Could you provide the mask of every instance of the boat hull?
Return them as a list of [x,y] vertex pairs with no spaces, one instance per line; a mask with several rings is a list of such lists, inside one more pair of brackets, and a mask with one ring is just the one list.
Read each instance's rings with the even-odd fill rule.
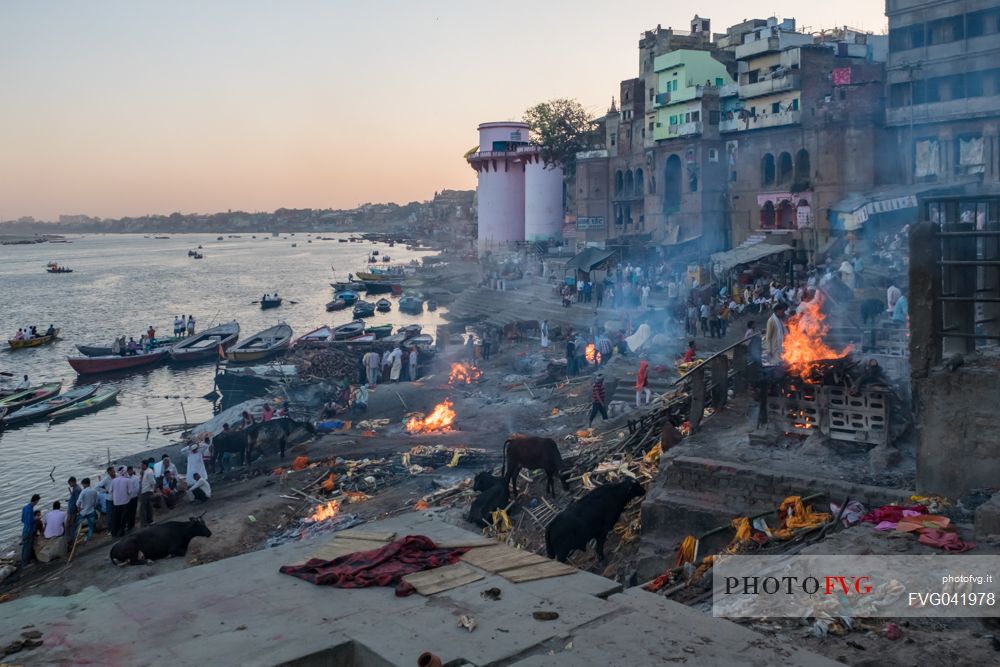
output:
[[281,306],[283,300],[279,298],[280,299],[273,299],[264,301],[262,300],[260,304],[262,310],[271,309]]
[[78,374],[92,374],[107,373],[158,364],[166,360],[170,355],[169,349],[164,348],[147,353],[128,356],[113,355],[94,357],[68,357],[67,361]]
[[53,412],[70,406],[91,397],[98,390],[96,384],[71,390],[65,394],[48,399],[21,409],[15,412],[7,414],[4,418],[4,423],[8,425],[28,422],[43,418]]
[[50,414],[48,418],[50,422],[62,421],[93,412],[95,412],[109,406],[117,401],[117,396],[120,390],[116,389],[105,393],[96,395],[75,404],[69,407],[58,410]]
[[[218,349],[221,345],[224,351],[235,344],[239,336],[239,325],[234,322],[206,330],[193,338],[186,339],[170,348],[170,356],[172,361],[183,363],[200,361],[218,357]],[[207,344],[209,340],[213,341]]]
[[0,400],[0,409],[5,409],[9,412],[13,412],[22,408],[53,397],[57,395],[61,389],[62,383],[58,382],[56,383],[50,383],[12,394]]

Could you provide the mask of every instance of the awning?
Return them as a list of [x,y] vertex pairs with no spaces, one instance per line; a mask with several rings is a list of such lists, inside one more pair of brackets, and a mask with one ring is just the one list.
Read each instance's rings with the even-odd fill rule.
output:
[[566,271],[577,270],[588,272],[596,268],[605,262],[616,253],[612,250],[606,250],[592,247],[588,247],[572,258],[565,264],[564,268]]
[[954,184],[945,186],[931,183],[884,186],[866,192],[849,195],[830,207],[830,227],[835,230],[850,231],[858,229],[870,218],[877,214],[914,209],[918,206],[918,197],[934,194],[942,194],[956,189]]
[[760,242],[749,246],[740,247],[727,251],[711,254],[712,270],[718,275],[737,266],[751,263],[772,255],[781,253],[793,249],[790,245],[780,245]]

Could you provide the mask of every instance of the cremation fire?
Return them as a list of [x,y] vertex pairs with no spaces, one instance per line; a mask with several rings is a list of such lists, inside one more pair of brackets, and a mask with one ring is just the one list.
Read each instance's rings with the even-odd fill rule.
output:
[[592,343],[587,345],[585,349],[585,357],[588,363],[593,364],[600,364],[602,358],[601,353],[596,350],[595,345]]
[[437,404],[432,412],[423,418],[414,418],[409,420],[406,425],[407,432],[412,433],[423,433],[439,431],[450,431],[453,423],[457,415],[452,408],[453,404],[450,400],[446,399],[441,403]]
[[787,331],[783,342],[782,359],[788,367],[790,373],[797,375],[807,382],[816,383],[815,375],[823,362],[847,356],[852,350],[851,345],[838,352],[824,343],[823,338],[830,331],[822,311],[822,298],[818,294],[811,300],[804,303],[804,311],[789,318],[787,322]]
[[452,364],[449,379],[449,384],[471,384],[478,381],[482,378],[482,371],[474,366],[460,362]]
[[332,500],[324,504],[316,506],[313,513],[309,516],[307,520],[313,522],[319,522],[334,518],[338,514],[340,509],[339,502],[336,500]]

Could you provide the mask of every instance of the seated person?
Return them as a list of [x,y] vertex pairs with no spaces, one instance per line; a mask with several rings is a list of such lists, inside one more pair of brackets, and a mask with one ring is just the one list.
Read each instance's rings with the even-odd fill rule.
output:
[[176,505],[179,499],[178,482],[176,476],[169,470],[164,472],[161,486],[160,484],[159,493],[168,509],[173,509]]
[[137,354],[139,347],[134,338],[130,337],[127,346],[127,356],[134,356]]
[[198,473],[193,473],[194,482],[188,487],[188,500],[196,500],[200,502],[206,502],[211,496],[211,488],[207,479],[203,477]]
[[46,563],[53,559],[64,556],[66,552],[66,527],[67,513],[61,509],[60,501],[55,501],[50,511],[46,512],[41,521],[42,527],[42,539],[38,543],[35,550],[39,562]]
[[355,412],[366,412],[368,405],[369,393],[368,384],[364,385],[360,385],[354,392],[352,399],[352,407]]
[[45,334],[47,336],[51,336],[55,334],[55,329],[54,327],[51,323]]

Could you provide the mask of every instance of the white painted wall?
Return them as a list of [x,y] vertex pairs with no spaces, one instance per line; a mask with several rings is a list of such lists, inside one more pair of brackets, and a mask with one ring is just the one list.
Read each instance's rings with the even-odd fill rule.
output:
[[531,241],[560,238],[563,221],[563,170],[557,166],[545,166],[543,160],[537,159],[528,163],[525,169],[524,215],[525,239]]
[[481,250],[486,249],[498,243],[524,240],[525,228],[525,181],[522,161],[507,161],[498,158],[495,171],[491,160],[486,168],[479,171],[477,192],[478,204],[478,244]]

